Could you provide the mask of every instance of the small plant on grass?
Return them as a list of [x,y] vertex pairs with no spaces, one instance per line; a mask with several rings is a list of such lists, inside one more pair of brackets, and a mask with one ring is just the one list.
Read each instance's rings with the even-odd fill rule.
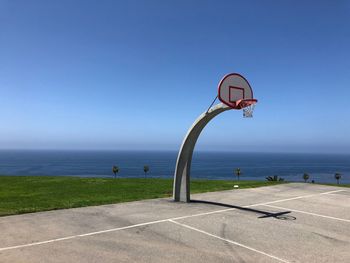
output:
[[308,175],[310,174],[304,173],[303,176],[303,178],[305,182],[306,183],[310,176]]
[[147,174],[147,173],[149,170],[149,166],[147,165],[145,165],[143,169],[145,174],[145,179]]
[[266,180],[269,181],[280,181],[280,182],[284,181],[284,178],[277,176],[279,175],[273,175],[275,176],[270,176],[266,177]]
[[114,175],[114,179],[115,177],[116,179],[117,173],[119,173],[119,167],[114,165],[112,168],[112,171]]
[[234,170],[234,173],[237,177],[238,181],[239,181],[241,173],[241,172],[240,168],[238,168]]
[[338,186],[339,185],[339,181],[341,178],[341,174],[339,173],[335,173],[335,175],[334,176],[337,181]]

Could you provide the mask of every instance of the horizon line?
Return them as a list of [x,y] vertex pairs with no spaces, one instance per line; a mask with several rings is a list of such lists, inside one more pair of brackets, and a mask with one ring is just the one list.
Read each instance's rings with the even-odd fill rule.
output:
[[[0,148],[0,151],[43,151],[70,152],[177,152],[180,150],[170,149],[115,149],[111,149],[91,148],[87,149],[71,148],[64,148],[60,149],[50,148]],[[273,151],[250,151],[252,150],[246,151],[219,150],[216,149],[212,150],[205,150],[202,149],[194,151],[194,154],[199,152],[201,153],[205,152],[220,153],[244,153],[273,154],[309,154],[330,155],[334,154],[339,155],[350,155],[350,152],[338,152],[330,151],[328,152],[324,151],[320,152],[312,151],[277,151],[279,150]]]

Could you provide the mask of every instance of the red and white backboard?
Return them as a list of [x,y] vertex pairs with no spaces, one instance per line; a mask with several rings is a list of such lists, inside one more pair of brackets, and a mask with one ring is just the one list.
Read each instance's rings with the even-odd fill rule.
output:
[[243,100],[248,100],[253,99],[253,92],[251,86],[245,78],[239,74],[235,73],[232,73],[225,76],[220,82],[218,88],[218,97],[220,101],[229,106],[233,108],[237,108],[238,104],[236,102]]

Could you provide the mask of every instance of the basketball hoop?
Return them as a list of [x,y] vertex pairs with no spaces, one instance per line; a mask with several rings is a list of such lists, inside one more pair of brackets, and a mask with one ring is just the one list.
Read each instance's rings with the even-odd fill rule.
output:
[[218,97],[220,101],[233,109],[239,110],[243,109],[243,117],[248,118],[252,118],[255,105],[257,102],[257,100],[253,98],[253,92],[251,86],[245,78],[239,74],[235,73],[232,73],[225,76],[220,82],[218,88]]
[[243,117],[246,118],[252,118],[253,116],[254,109],[257,102],[257,100],[255,99],[244,99],[236,101],[236,109],[243,109]]

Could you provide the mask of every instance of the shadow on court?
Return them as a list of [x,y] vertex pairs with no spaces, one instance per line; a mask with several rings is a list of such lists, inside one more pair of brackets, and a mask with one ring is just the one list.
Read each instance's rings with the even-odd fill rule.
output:
[[218,206],[229,208],[237,209],[238,210],[250,212],[258,214],[259,214],[263,215],[257,218],[267,218],[272,217],[276,219],[283,220],[296,220],[296,217],[287,214],[291,213],[291,211],[287,211],[275,213],[273,213],[266,211],[259,210],[247,207],[243,207],[234,205],[227,204],[216,202],[200,200],[191,200],[191,203],[200,203]]

